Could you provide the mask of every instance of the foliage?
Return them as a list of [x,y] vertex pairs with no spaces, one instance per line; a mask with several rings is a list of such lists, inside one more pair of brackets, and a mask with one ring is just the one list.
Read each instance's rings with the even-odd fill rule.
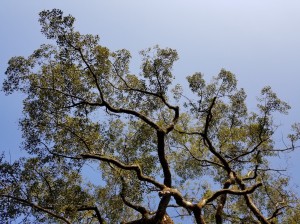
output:
[[[287,113],[289,105],[279,99],[270,87],[264,87],[258,100],[257,111],[247,112],[245,90],[237,88],[237,81],[234,74],[223,69],[210,83],[206,81],[200,72],[187,77],[188,84],[191,91],[184,95],[182,86],[173,84],[172,66],[178,58],[176,50],[156,46],[141,52],[142,60],[140,75],[129,72],[130,53],[124,49],[113,52],[99,44],[99,36],[81,34],[72,27],[75,20],[71,15],[63,16],[62,11],[55,9],[39,13],[42,32],[47,38],[56,41],[54,45],[43,45],[28,57],[14,57],[10,59],[6,73],[7,77],[3,84],[3,89],[8,95],[19,90],[27,96],[24,102],[24,116],[20,122],[24,140],[23,147],[31,155],[10,164],[1,156],[0,218],[1,224],[22,218],[24,223],[33,221],[39,223],[118,223],[172,223],[172,217],[179,216],[186,221],[190,216],[197,223],[281,223],[299,216],[299,206],[296,195],[289,190],[289,181],[284,172],[271,166],[269,160],[281,153],[293,151],[300,136],[299,125],[294,125],[295,132],[289,135],[291,145],[280,149],[276,148],[273,136],[277,127],[273,120],[273,113]],[[99,169],[99,180],[93,183],[87,182],[81,169],[85,164],[96,163]]]

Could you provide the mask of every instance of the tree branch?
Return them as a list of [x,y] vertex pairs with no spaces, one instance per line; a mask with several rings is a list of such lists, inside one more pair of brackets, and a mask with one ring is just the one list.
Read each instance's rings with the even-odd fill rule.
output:
[[72,223],[65,218],[59,215],[54,213],[51,211],[33,203],[24,199],[16,197],[9,195],[4,194],[0,194],[0,197],[4,197],[12,199],[21,203],[25,205],[29,206],[42,212],[44,212],[56,218],[65,222],[66,223],[70,224]]
[[207,112],[206,120],[205,122],[204,133],[200,133],[203,138],[204,142],[207,146],[210,152],[214,154],[217,157],[224,167],[228,174],[230,174],[231,170],[229,164],[220,153],[217,152],[210,140],[208,136],[208,131],[212,117],[212,110],[216,102],[217,98],[218,97],[214,97],[210,106]]
[[[260,222],[264,224],[270,224],[268,220],[263,216],[257,207],[256,207],[251,198],[248,194],[244,194],[243,196],[245,200],[247,205],[249,208]],[[245,191],[246,187],[243,181],[236,175],[235,174],[235,179],[238,184],[243,191],[244,189]]]
[[216,192],[210,197],[207,199],[206,200],[206,204],[213,201],[218,197],[223,194],[227,194],[240,195],[245,195],[253,193],[258,187],[262,186],[262,183],[258,183],[249,188],[242,190],[223,189]]
[[123,192],[122,191],[120,195],[121,197],[121,198],[124,203],[124,204],[138,212],[145,218],[148,218],[148,216],[150,213],[148,210],[141,206],[137,205],[135,205],[127,200]]
[[[223,209],[227,200],[227,194],[222,194],[218,203],[218,205],[216,209],[215,220],[216,218],[216,223],[218,224],[222,224],[223,222],[223,216],[222,218]],[[233,178],[229,178],[224,184],[223,189],[229,189],[230,186],[234,183],[234,179]]]
[[110,105],[110,104],[105,101],[103,101],[101,105],[101,106],[105,106],[109,111],[116,113],[124,113],[130,115],[132,115],[139,118],[149,125],[153,128],[157,130],[162,131],[162,130],[157,124],[152,121],[147,117],[136,111],[128,109],[120,108],[115,108]]
[[171,198],[171,195],[163,195],[161,199],[157,210],[156,213],[156,214],[153,219],[153,223],[161,223],[161,222],[166,214],[166,208],[167,208]]
[[84,207],[76,209],[79,211],[87,211],[91,210],[94,211],[100,224],[104,224],[104,221],[101,216],[99,209],[96,207]]
[[135,205],[127,200],[125,196],[125,192],[127,187],[125,181],[123,177],[121,177],[122,181],[122,188],[120,194],[121,199],[123,200],[124,204],[140,213],[143,217],[144,218],[148,219],[150,217],[148,217],[150,213],[150,211],[149,211],[145,208],[141,206],[137,205]]
[[171,187],[172,183],[171,171],[170,170],[168,162],[165,155],[165,136],[164,132],[159,132],[158,130],[157,135],[157,148],[159,160],[161,164],[163,170],[164,176],[164,183],[167,187]]
[[285,208],[287,206],[282,206],[284,207],[280,207],[276,208],[276,209],[272,214],[271,216],[266,219],[269,220],[270,220],[277,217],[278,215],[282,214],[281,210]]
[[117,113],[123,113],[133,115],[141,119],[152,127],[156,129],[156,130],[160,130],[160,127],[148,118],[140,113],[137,112],[133,110],[126,109],[120,108],[116,108],[112,107],[109,103],[105,101],[104,96],[102,92],[101,88],[96,75],[95,73],[89,64],[86,60],[83,54],[81,49],[74,46],[68,41],[66,42],[75,50],[79,52],[81,58],[94,78],[95,84],[97,88],[100,95],[100,97],[102,101],[100,105],[100,106],[104,106],[109,110],[112,112]]
[[127,165],[113,158],[96,154],[93,154],[85,153],[80,155],[83,159],[95,159],[100,161],[104,161],[110,163],[111,163],[122,169],[127,170],[134,170],[136,173],[139,180],[144,181],[145,181],[154,185],[160,189],[162,189],[166,186],[158,182],[150,177],[146,176],[142,173],[141,167],[138,165]]
[[195,205],[193,203],[186,200],[185,200],[183,196],[178,190],[174,188],[170,188],[166,187],[161,191],[159,193],[160,196],[170,195],[174,197],[175,200],[178,205],[185,208],[189,210],[189,209],[193,209],[193,208]]

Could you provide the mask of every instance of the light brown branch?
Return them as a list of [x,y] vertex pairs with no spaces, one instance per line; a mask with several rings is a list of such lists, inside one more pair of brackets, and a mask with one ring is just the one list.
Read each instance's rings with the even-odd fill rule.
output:
[[[248,194],[244,194],[243,196],[249,209],[250,209],[259,221],[263,224],[270,224],[270,223],[263,215],[257,207],[256,207],[251,198]],[[243,181],[236,175],[235,174],[235,179],[237,183],[242,190],[245,190],[246,188],[246,187]]]
[[258,187],[262,186],[262,183],[258,183],[249,188],[242,190],[223,189],[216,192],[210,197],[207,199],[206,200],[206,204],[213,201],[218,197],[221,195],[226,194],[241,195],[245,195],[253,193]]

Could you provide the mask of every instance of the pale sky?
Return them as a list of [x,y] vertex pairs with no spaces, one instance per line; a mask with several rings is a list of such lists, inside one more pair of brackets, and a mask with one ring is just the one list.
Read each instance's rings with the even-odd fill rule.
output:
[[[40,32],[38,21],[38,13],[44,9],[60,8],[67,14],[72,14],[76,19],[75,27],[81,32],[85,33],[100,34],[102,44],[113,50],[125,48],[132,52],[132,72],[138,72],[139,64],[138,51],[157,44],[163,47],[170,47],[178,50],[180,58],[173,69],[178,82],[185,84],[185,77],[195,72],[203,72],[208,80],[222,68],[229,70],[237,75],[239,86],[246,89],[250,110],[255,109],[255,100],[263,86],[270,85],[280,98],[288,102],[293,107],[288,116],[278,116],[276,122],[281,125],[275,138],[279,142],[287,135],[291,124],[296,121],[300,121],[300,24],[300,0],[294,0],[250,0],[246,1],[236,0],[148,0],[90,0],[86,1],[68,0],[35,1],[1,0],[0,5],[0,83],[2,83],[8,59],[13,56],[27,56],[41,44],[47,42]],[[21,134],[18,128],[18,120],[22,114],[22,107],[21,96],[16,94],[6,96],[0,91],[0,151],[4,151],[8,159],[10,153],[12,161],[20,155],[19,148],[21,144]],[[291,174],[293,185],[300,185],[299,165],[300,152],[291,154],[287,164]]]

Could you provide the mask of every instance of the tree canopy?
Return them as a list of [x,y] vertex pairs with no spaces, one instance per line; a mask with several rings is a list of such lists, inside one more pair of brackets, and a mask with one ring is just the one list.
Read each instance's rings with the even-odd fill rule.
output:
[[[30,155],[10,163],[2,155],[0,166],[0,222],[5,223],[21,219],[25,223],[136,223],[173,223],[174,219],[192,223],[296,223],[300,216],[298,196],[290,190],[289,179],[284,170],[277,168],[270,162],[272,158],[295,150],[300,134],[300,124],[294,124],[292,133],[287,136],[285,147],[279,148],[274,140],[274,134],[278,126],[273,118],[275,113],[288,113],[289,105],[278,98],[270,87],[262,88],[256,111],[247,111],[245,91],[237,87],[237,80],[234,74],[223,69],[208,83],[200,72],[187,76],[188,85],[174,85],[173,64],[179,59],[176,50],[156,46],[140,52],[142,60],[139,74],[131,74],[130,69],[130,52],[123,49],[114,52],[99,44],[99,37],[94,35],[83,35],[74,29],[74,18],[70,15],[64,16],[60,9],[41,11],[40,16],[41,31],[53,44],[43,44],[27,58],[19,56],[10,59],[2,89],[7,95],[20,90],[25,96],[23,114],[20,124],[23,135],[23,147]],[[88,164],[97,167],[98,176],[91,183],[81,169]]]

